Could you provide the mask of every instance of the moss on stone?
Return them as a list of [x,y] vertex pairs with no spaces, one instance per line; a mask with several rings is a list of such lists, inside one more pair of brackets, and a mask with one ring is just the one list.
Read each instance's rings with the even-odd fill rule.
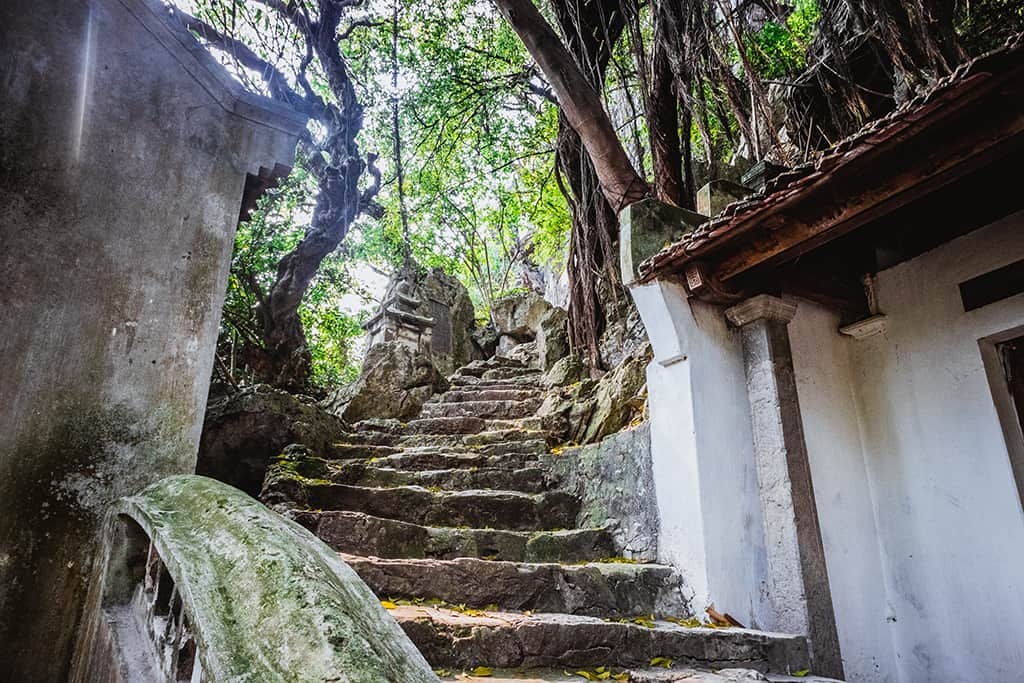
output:
[[153,539],[179,590],[195,630],[206,677],[212,681],[331,681],[362,683],[437,681],[429,666],[369,589],[333,551],[302,527],[277,515],[242,492],[214,480],[189,474],[166,479],[119,503],[119,511],[138,521]]

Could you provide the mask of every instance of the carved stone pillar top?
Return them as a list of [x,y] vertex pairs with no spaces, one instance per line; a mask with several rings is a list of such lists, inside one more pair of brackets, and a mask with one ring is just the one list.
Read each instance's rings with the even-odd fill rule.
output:
[[797,309],[796,305],[774,296],[762,294],[751,298],[726,310],[725,315],[728,321],[736,327],[741,327],[753,322],[764,319],[788,324],[794,317]]

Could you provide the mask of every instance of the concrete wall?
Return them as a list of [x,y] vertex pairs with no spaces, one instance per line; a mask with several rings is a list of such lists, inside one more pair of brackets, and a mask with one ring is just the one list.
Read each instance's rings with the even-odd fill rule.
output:
[[291,160],[300,118],[238,93],[224,73],[184,32],[170,29],[160,3],[137,0],[102,0],[69,3],[56,0],[14,0],[0,4],[0,314],[0,669],[11,681],[64,681],[94,547],[98,517],[109,502],[168,474],[193,470],[233,235],[246,174]]
[[874,505],[875,496],[869,480],[861,441],[858,402],[855,395],[850,356],[851,346],[860,343],[838,334],[839,318],[837,314],[806,301],[798,301],[797,313],[789,328],[806,442],[845,671],[850,680],[874,683],[893,683],[898,680],[892,644],[892,611],[886,598]]
[[721,309],[687,298],[680,285],[661,281],[631,289],[656,355],[648,370],[652,462],[659,519],[658,558],[678,568],[693,591],[693,606],[698,613],[710,603],[754,628],[769,622],[763,594],[766,561],[762,520],[753,453],[750,413],[745,384],[743,358],[738,332],[728,329]]
[[1024,325],[1024,294],[964,313],[957,284],[1024,257],[1024,213],[1019,213],[879,274],[879,304],[888,321],[885,333],[858,341],[839,337],[833,316],[802,301],[790,331],[806,435],[846,671],[852,681],[941,681],[1018,680],[1024,667],[1024,650],[1020,646],[1024,625],[1024,516],[978,341]]

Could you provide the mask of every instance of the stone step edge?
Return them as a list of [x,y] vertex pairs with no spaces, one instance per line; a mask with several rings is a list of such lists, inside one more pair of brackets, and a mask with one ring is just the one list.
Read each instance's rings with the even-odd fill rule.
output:
[[691,617],[681,575],[668,565],[593,561],[577,563],[509,561],[472,558],[438,559],[386,559],[339,553],[343,558],[381,598],[394,599],[444,607],[463,605],[478,609],[559,613],[646,620],[657,616],[678,619]]
[[[665,656],[687,666],[722,668],[750,668],[780,674],[809,669],[808,645],[805,637],[746,629],[688,628],[664,621],[656,621],[653,628],[621,620],[607,621],[599,618],[553,613],[527,613],[473,610],[466,613],[436,607],[396,605],[388,611],[403,627],[434,667],[491,665],[507,667],[564,666],[568,668],[607,665],[619,668],[643,667],[653,656]],[[523,652],[514,648],[504,650],[499,656],[519,655],[523,660],[516,664],[500,660],[455,662],[460,647],[473,647],[473,638],[481,638],[478,644],[503,643],[506,648],[512,647],[516,638],[521,646],[528,640],[533,647],[558,646],[548,632],[561,629],[578,632],[604,644],[593,643],[590,649]],[[437,662],[433,653],[453,659]],[[441,647],[435,652],[424,650],[423,645]],[[544,658],[561,660],[556,663],[542,664]],[[449,634],[453,639],[448,645],[442,644]],[[590,660],[600,653],[602,661]],[[504,631],[504,636],[488,631]],[[536,635],[529,632],[535,629],[541,632]]]
[[[809,674],[802,677],[774,674],[765,675],[750,669],[728,669],[716,671],[695,668],[641,669],[612,667],[613,674],[627,673],[629,683],[754,683],[766,681],[770,683],[844,683],[835,679],[820,677]],[[580,683],[585,680],[580,674],[563,668],[521,669],[488,669],[483,676],[475,675],[470,671],[434,670],[443,682],[512,683]],[[588,673],[598,675],[595,670],[589,668]],[[609,678],[612,683],[617,679]]]
[[[584,538],[590,536],[607,542],[609,551],[615,551],[611,534],[613,530],[611,526],[587,527],[555,531],[528,531],[494,530],[466,527],[448,527],[423,525],[380,517],[361,512],[332,510],[318,511],[284,508],[279,506],[274,508],[308,529],[337,551],[343,550],[332,545],[332,540],[337,540],[331,533],[331,526],[344,519],[344,528],[349,529],[362,524],[388,529],[393,533],[422,533],[423,540],[452,538],[461,535],[491,537],[503,537],[523,544],[525,554],[532,543],[550,548],[549,543],[567,543],[571,546],[574,537]],[[486,555],[454,555],[450,558],[463,557],[477,558],[490,561]],[[602,559],[610,555],[588,555],[591,560]],[[584,560],[562,560],[573,563]],[[428,554],[423,557],[441,558]],[[371,556],[364,551],[360,551],[365,556]]]

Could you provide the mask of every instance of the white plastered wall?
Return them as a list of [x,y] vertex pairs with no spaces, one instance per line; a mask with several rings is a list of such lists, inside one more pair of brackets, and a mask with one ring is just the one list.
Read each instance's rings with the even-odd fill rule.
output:
[[878,274],[879,304],[888,321],[885,333],[857,341],[837,334],[837,321],[829,312],[802,301],[790,331],[802,413],[847,678],[854,681],[959,682],[1020,680],[1024,666],[1024,516],[978,341],[1024,325],[1024,294],[964,313],[957,284],[1024,257],[1024,213],[1019,213]]
[[652,457],[659,517],[659,559],[678,567],[693,593],[692,606],[699,613],[711,602],[752,627],[766,622],[762,593],[766,562],[741,344],[737,333],[728,329],[721,309],[687,298],[681,286],[672,283],[657,282],[631,289],[653,346],[655,357],[647,371],[652,430]]

